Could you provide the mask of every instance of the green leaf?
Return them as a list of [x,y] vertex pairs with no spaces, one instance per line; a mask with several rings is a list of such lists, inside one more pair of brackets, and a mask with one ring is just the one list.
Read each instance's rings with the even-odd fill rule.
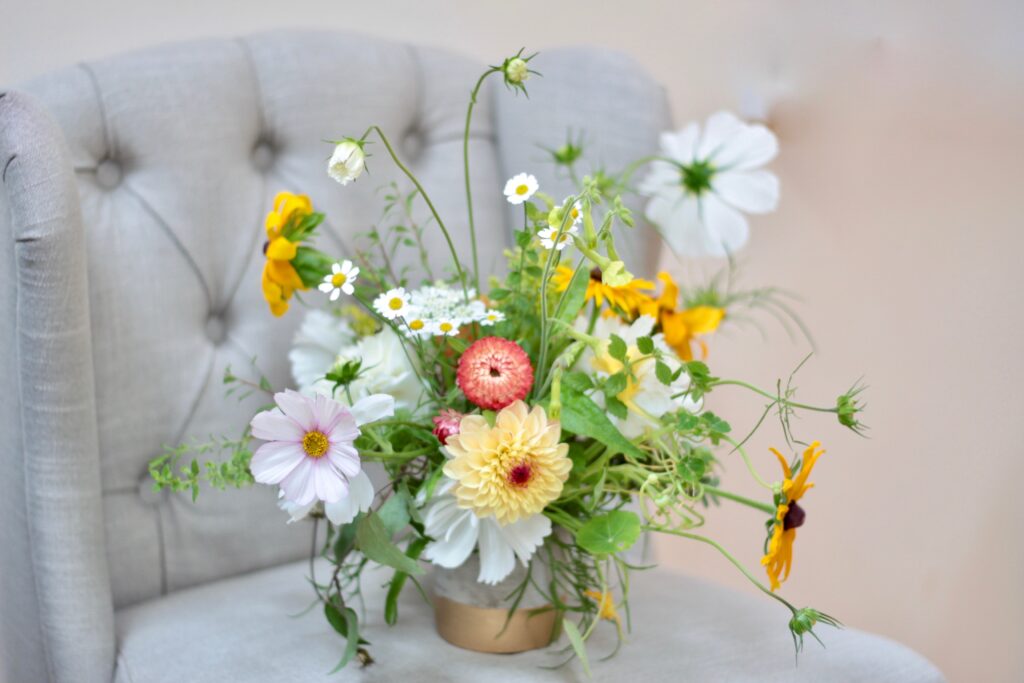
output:
[[[398,616],[398,611],[397,600],[408,578],[408,574],[401,572],[396,572],[390,582],[386,596],[385,605],[385,621],[389,626],[393,626],[397,622]],[[421,537],[412,541],[407,548],[406,555],[414,560],[418,559],[427,544],[427,539]]]
[[360,518],[358,518],[351,523],[338,527],[337,536],[335,540],[333,549],[335,560],[340,565],[355,546],[356,538],[356,530]]
[[367,558],[380,564],[389,566],[400,571],[416,576],[421,575],[424,571],[417,562],[411,559],[391,541],[391,535],[377,513],[370,513],[358,523],[356,534],[356,541],[360,550]]
[[698,416],[685,412],[680,412],[677,421],[679,429],[683,431],[690,431],[695,429],[701,421]]
[[516,233],[515,238],[517,246],[522,249],[526,249],[530,244],[533,238],[533,232],[526,230],[521,230]]
[[567,618],[563,618],[563,628],[578,658],[579,658],[587,677],[591,676],[589,664],[584,641],[576,625]]
[[614,396],[607,396],[605,400],[606,407],[612,415],[621,420],[626,420],[628,417],[628,408],[623,402]]
[[609,397],[616,397],[624,391],[625,391],[628,385],[628,379],[625,372],[618,372],[607,378],[602,387],[602,391]]
[[585,373],[577,371],[573,371],[564,374],[562,377],[562,386],[571,388],[582,393],[593,388],[593,383],[590,376]]
[[325,616],[334,629],[340,634],[346,638],[346,648],[340,661],[329,674],[335,673],[343,668],[356,654],[360,640],[359,636],[357,615],[351,608],[345,607],[340,612],[331,602],[325,602]]
[[641,526],[640,519],[635,513],[623,510],[616,510],[591,519],[576,532],[576,542],[580,547],[594,555],[605,555],[623,552],[632,546],[640,536]]
[[458,337],[445,337],[448,343],[457,353],[462,354],[467,350],[469,345],[468,342]]
[[627,356],[627,346],[622,338],[614,334],[613,333],[610,337],[608,352],[613,358],[625,363]]
[[560,301],[556,314],[556,318],[566,323],[571,324],[585,304],[587,290],[590,278],[589,271],[585,268],[579,268],[575,273]]
[[646,454],[622,435],[610,421],[604,411],[588,397],[581,393],[563,385],[562,392],[562,401],[561,424],[564,429],[577,435],[591,437],[620,453],[625,453],[638,458],[644,458]]
[[637,346],[639,351],[646,355],[651,355],[654,351],[654,343],[651,337],[645,336],[637,339]]
[[671,369],[667,364],[660,360],[657,360],[655,367],[655,373],[658,380],[663,384],[667,386],[672,384],[673,379],[673,373]]
[[389,497],[380,508],[377,513],[389,534],[392,536],[400,531],[409,524],[410,519],[407,502],[401,495],[396,494]]

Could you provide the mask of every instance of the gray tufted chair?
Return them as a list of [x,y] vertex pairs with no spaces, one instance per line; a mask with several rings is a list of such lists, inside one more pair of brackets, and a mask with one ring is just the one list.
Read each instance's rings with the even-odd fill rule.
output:
[[[269,487],[189,496],[152,492],[145,466],[167,443],[237,433],[260,399],[224,400],[221,378],[228,364],[243,376],[255,362],[275,386],[288,386],[287,349],[302,311],[274,320],[261,299],[259,283],[264,216],[277,190],[305,191],[328,216],[324,244],[340,254],[351,253],[354,238],[380,218],[379,186],[401,180],[381,152],[370,159],[370,175],[344,190],[326,176],[327,139],[357,134],[376,122],[394,139],[468,252],[460,158],[465,99],[481,65],[450,54],[353,35],[319,32],[277,32],[236,40],[214,40],[156,48],[58,71],[0,94],[0,428],[3,475],[0,479],[0,679],[9,683],[295,682],[324,679],[339,654],[340,642],[317,613],[293,619],[310,601],[303,574],[310,541],[303,529],[286,525]],[[572,49],[547,52],[537,61],[545,77],[530,82],[531,101],[493,87],[481,101],[471,135],[483,273],[494,272],[519,214],[507,211],[499,193],[504,179],[520,169],[536,172],[548,190],[569,191],[549,170],[537,145],[558,146],[569,128],[586,131],[591,160],[614,166],[653,149],[670,119],[663,91],[629,59],[602,50]],[[654,573],[637,582],[637,629],[630,648],[597,669],[598,677],[674,678],[686,666],[696,680],[941,680],[929,663],[899,645],[859,632],[826,633],[829,652],[811,651],[795,670],[783,615],[770,605],[668,573]],[[380,663],[364,672],[345,670],[343,680],[561,680],[576,674],[537,669],[550,655],[534,652],[514,660],[456,651],[436,637],[423,601],[407,590],[401,624],[386,634],[379,615],[380,579],[366,580],[368,631]],[[629,256],[637,269],[652,267],[651,249],[634,248]]]

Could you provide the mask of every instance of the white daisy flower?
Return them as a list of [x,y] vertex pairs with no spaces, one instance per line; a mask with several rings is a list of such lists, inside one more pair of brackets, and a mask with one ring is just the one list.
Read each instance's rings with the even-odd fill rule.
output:
[[397,287],[387,291],[381,294],[374,300],[373,304],[378,313],[389,320],[394,320],[397,318],[406,316],[411,310],[410,296],[403,287]]
[[680,255],[721,257],[736,252],[748,241],[749,227],[743,212],[754,214],[768,213],[776,208],[779,197],[779,182],[776,176],[761,168],[775,157],[779,148],[775,135],[762,125],[745,123],[729,112],[719,112],[708,118],[702,129],[696,122],[675,133],[667,132],[661,135],[662,155],[674,159],[675,164],[664,161],[652,161],[650,173],[639,185],[639,192],[651,198],[645,210],[646,217],[657,225],[669,246]]
[[491,326],[504,321],[505,317],[504,313],[499,310],[488,310],[478,322],[483,326]]
[[432,323],[432,331],[435,336],[454,336],[460,333],[460,325],[458,321],[449,319],[442,319]]
[[328,164],[328,175],[342,185],[346,185],[360,176],[364,170],[365,162],[365,153],[360,143],[350,138],[346,139],[337,144]]
[[561,235],[558,235],[559,229],[552,227],[546,228],[537,233],[543,247],[549,250],[554,248],[560,251],[569,245],[572,240],[572,236],[578,234],[578,228],[575,224],[563,231]]
[[449,568],[460,567],[478,546],[480,562],[479,582],[494,585],[506,578],[514,570],[516,558],[526,567],[537,549],[551,532],[551,522],[544,514],[538,514],[501,526],[493,516],[479,518],[472,510],[461,508],[451,490],[456,482],[446,477],[438,488],[436,496],[427,503],[424,515],[425,533],[435,540],[426,546],[422,557],[439,566]]
[[328,293],[331,301],[336,301],[342,292],[351,296],[354,291],[354,284],[360,271],[351,261],[346,259],[340,263],[332,263],[332,273],[324,277],[323,282],[317,287],[321,292]]
[[525,173],[521,173],[514,176],[507,181],[504,188],[504,193],[508,202],[514,205],[519,205],[530,199],[539,188],[538,180],[532,175]]
[[405,318],[405,324],[403,331],[407,336],[415,338],[430,336],[432,327],[432,322],[423,316],[417,309],[413,308]]

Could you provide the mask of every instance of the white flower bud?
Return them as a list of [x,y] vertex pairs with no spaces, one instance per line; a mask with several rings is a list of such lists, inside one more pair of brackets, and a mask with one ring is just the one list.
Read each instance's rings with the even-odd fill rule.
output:
[[352,139],[345,139],[336,146],[328,165],[328,175],[341,184],[346,185],[360,176],[364,170],[365,160],[365,154],[360,144]]
[[505,66],[505,76],[508,82],[514,84],[520,84],[526,81],[529,76],[528,65],[526,60],[517,57],[509,60]]

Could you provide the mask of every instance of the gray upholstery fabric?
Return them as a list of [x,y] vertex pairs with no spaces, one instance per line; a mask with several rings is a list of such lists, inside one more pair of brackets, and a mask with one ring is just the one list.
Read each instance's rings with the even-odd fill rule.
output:
[[[810,641],[797,665],[785,623],[789,613],[772,603],[663,570],[633,577],[633,634],[620,652],[608,662],[597,661],[614,647],[614,628],[604,623],[591,643],[593,681],[790,682],[939,683],[942,675],[925,659],[892,641],[850,629],[840,631],[821,629],[827,650]],[[319,610],[294,618],[310,604],[306,564],[301,562],[185,591],[120,611],[117,626],[121,645],[116,683],[219,683],[229,680],[287,683],[322,680],[339,660],[344,641],[323,625]],[[561,645],[528,653],[498,656],[462,651],[444,642],[434,631],[432,612],[415,591],[406,591],[399,604],[400,622],[390,629],[382,621],[383,584],[389,575],[377,572],[362,581],[367,608],[364,632],[377,663],[366,669],[350,668],[333,678],[339,681],[449,681],[456,682],[499,681],[503,683],[586,680],[578,664],[554,672],[540,668],[562,662]]]
[[[284,680],[284,662],[273,662],[274,642],[292,643],[303,673],[322,674],[336,644],[319,618],[287,619],[306,599],[300,572],[287,566],[186,592],[182,589],[295,561],[307,552],[307,535],[284,524],[270,488],[203,494],[196,505],[186,496],[152,493],[145,465],[166,446],[192,438],[237,434],[263,397],[224,401],[221,378],[228,364],[242,377],[262,371],[277,388],[289,384],[285,351],[302,316],[299,310],[273,320],[261,298],[259,284],[264,216],[277,190],[305,191],[328,216],[325,244],[343,256],[355,253],[358,235],[380,220],[379,188],[392,181],[408,187],[375,143],[367,177],[344,189],[326,177],[327,139],[360,134],[372,122],[382,126],[433,197],[465,256],[469,251],[462,190],[461,139],[466,96],[480,65],[450,54],[348,34],[285,30],[238,40],[212,40],[160,47],[65,69],[20,86],[0,97],[0,316],[0,430],[5,477],[0,478],[0,682],[110,682],[120,642],[120,681]],[[545,187],[559,187],[536,144],[559,145],[569,127],[588,131],[596,161],[614,167],[653,149],[657,132],[670,124],[663,91],[629,59],[597,50],[573,49],[544,54],[536,63],[548,78],[530,81],[531,102],[492,87],[481,100],[472,131],[473,176],[483,275],[502,269],[502,251],[521,216],[504,208],[501,185],[514,171],[533,170]],[[382,655],[407,640],[436,641],[420,613],[397,642],[380,634]],[[919,660],[889,648],[891,672]],[[631,263],[637,271],[650,268],[652,253],[640,248]],[[201,637],[194,661],[180,647],[182,639]],[[458,667],[496,667],[471,656]],[[430,249],[435,264],[448,263],[444,249]],[[715,638],[721,633],[698,631],[682,637]],[[204,664],[193,672],[182,671],[187,661]],[[387,667],[414,667],[393,657]]]

